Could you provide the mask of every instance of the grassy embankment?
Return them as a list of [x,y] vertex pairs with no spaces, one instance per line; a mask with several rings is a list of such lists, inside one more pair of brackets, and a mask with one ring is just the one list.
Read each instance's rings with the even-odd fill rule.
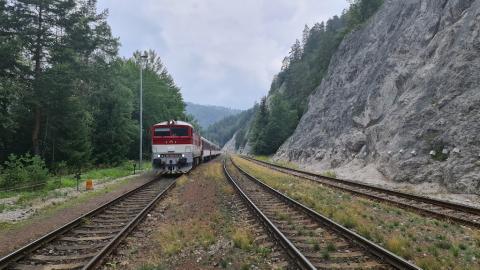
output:
[[340,223],[346,227],[383,246],[395,253],[415,263],[425,269],[480,269],[480,231],[456,224],[425,217],[384,203],[379,203],[325,187],[321,185],[282,173],[274,171],[239,158],[234,158],[235,162],[248,172],[267,184],[314,209],[318,212]]
[[[77,185],[77,181],[74,174],[58,176],[51,176],[43,188],[37,189],[17,191],[0,192],[0,199],[9,198],[14,197],[13,202],[15,203],[0,203],[0,212],[31,206],[33,201],[39,199],[44,201],[48,199],[67,196],[69,191],[65,188],[75,188]],[[96,185],[108,182],[112,180],[133,174],[133,162],[126,162],[119,166],[106,168],[94,168],[81,173],[81,177],[79,181],[79,190],[85,190],[85,181],[88,179],[92,179]],[[142,167],[147,170],[151,168],[151,164],[149,162],[145,162]]]
[[[281,166],[293,169],[300,170],[301,168],[296,164],[295,163],[281,160],[273,160],[271,156],[254,156],[255,159],[267,162]],[[329,177],[336,178],[336,174],[334,171],[330,170],[324,172],[320,174],[327,177]]]
[[[91,199],[98,196],[111,192],[117,189],[131,181],[131,179],[127,178],[108,185],[101,189],[82,193],[75,197],[73,197],[61,203],[54,203],[39,210],[30,218],[14,222],[0,222],[0,231],[15,230],[20,229],[33,223],[38,220],[42,220],[54,216],[59,210],[70,208],[87,202]],[[64,193],[62,196],[66,196]]]
[[271,163],[289,168],[294,169],[300,169],[300,167],[296,164],[295,163],[281,160],[273,160],[271,156],[267,156],[257,155],[253,157],[259,160]]

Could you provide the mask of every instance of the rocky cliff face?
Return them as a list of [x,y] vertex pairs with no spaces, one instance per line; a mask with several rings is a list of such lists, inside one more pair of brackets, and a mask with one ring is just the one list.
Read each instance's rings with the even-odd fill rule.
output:
[[480,194],[480,0],[386,0],[379,12],[365,25],[345,38],[331,61],[328,74],[310,98],[308,111],[303,117],[294,133],[277,152],[276,157],[311,164],[318,163],[330,168],[335,168],[353,161],[360,162],[365,166],[373,164],[384,176],[395,181],[416,183],[425,182],[437,182],[443,184],[451,190]]
[[232,138],[223,146],[222,151],[230,153],[234,153],[236,152],[235,145],[236,134],[234,134]]

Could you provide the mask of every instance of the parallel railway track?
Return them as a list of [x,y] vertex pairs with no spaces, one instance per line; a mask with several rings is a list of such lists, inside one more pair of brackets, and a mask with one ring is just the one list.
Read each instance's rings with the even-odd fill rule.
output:
[[224,171],[226,176],[249,207],[272,236],[286,251],[295,263],[302,269],[421,269],[416,266],[357,234],[336,223],[328,218],[319,214],[313,210],[286,196],[265,184],[241,169],[230,159],[224,163]]
[[65,269],[93,269],[99,266],[107,256],[148,213],[155,205],[175,184],[175,179],[154,179],[143,185],[97,208],[16,251],[0,259],[0,269],[42,270]]
[[271,169],[288,174],[296,176],[300,178],[323,184],[330,187],[379,201],[387,202],[404,208],[412,210],[421,214],[445,220],[450,221],[477,228],[480,228],[480,209],[466,205],[449,202],[426,197],[402,192],[370,185],[353,181],[333,178],[309,172],[298,170],[259,160],[248,157],[240,156],[242,158]]

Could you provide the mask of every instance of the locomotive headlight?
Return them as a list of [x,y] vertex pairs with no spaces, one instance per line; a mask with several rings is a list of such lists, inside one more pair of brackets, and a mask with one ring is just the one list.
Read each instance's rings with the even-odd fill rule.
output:
[[157,156],[159,159],[161,155],[159,154],[157,154]]
[[182,157],[185,157],[185,154],[182,154]]

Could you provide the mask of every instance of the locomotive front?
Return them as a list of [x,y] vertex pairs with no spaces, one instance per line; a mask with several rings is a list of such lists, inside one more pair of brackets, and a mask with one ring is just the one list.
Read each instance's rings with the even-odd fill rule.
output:
[[199,161],[201,153],[201,144],[199,135],[194,131],[193,126],[186,122],[178,121],[167,121],[154,125],[152,128],[152,166],[154,171],[158,173],[166,173],[170,174],[185,173],[192,169]]

